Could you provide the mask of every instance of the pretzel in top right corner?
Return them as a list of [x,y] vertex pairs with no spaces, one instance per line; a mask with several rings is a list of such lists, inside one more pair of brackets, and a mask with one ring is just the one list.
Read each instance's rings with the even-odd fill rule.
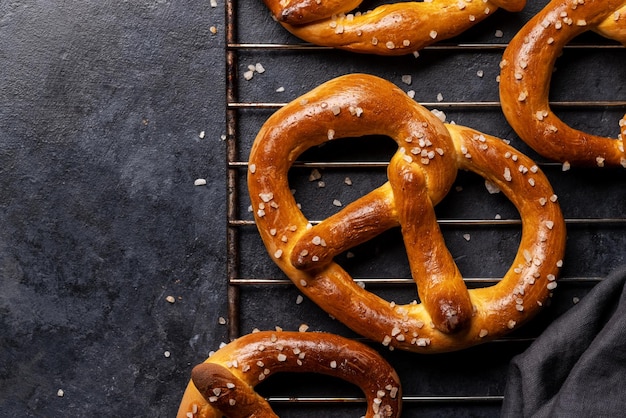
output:
[[521,139],[544,157],[561,162],[567,165],[610,167],[626,166],[626,154],[623,146],[626,135],[626,115],[619,122],[619,133],[617,139],[599,136],[577,130],[564,123],[550,108],[548,99],[552,72],[556,60],[568,42],[583,32],[592,31],[626,45],[626,0],[553,0],[529,21],[514,37],[505,50],[501,64],[500,85],[500,100],[505,117]]

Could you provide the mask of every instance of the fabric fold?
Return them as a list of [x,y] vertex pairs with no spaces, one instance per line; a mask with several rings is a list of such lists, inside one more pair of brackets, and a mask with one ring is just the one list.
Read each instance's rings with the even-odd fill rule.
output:
[[612,417],[623,416],[626,410],[626,290],[624,286],[626,279],[626,265],[614,271],[596,286],[576,305],[552,323],[527,350],[512,359],[508,373],[501,416],[506,417]]

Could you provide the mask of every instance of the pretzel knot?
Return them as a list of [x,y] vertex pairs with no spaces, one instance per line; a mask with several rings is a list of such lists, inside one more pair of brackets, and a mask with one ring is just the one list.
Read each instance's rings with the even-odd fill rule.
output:
[[579,131],[567,125],[552,112],[548,99],[551,77],[556,60],[567,43],[578,35],[591,30],[626,45],[626,0],[553,0],[521,29],[507,46],[501,62],[500,93],[502,108],[507,120],[521,138],[540,154],[550,159],[578,165],[619,166],[626,167],[626,157],[623,140],[626,136],[626,116],[619,122],[620,132],[616,140]]
[[[531,160],[497,138],[457,125],[446,125],[392,84],[375,76],[352,74],[329,81],[282,108],[270,117],[260,130],[252,148],[249,161],[248,186],[257,227],[268,251],[275,262],[302,292],[330,314],[362,335],[384,344],[411,351],[438,352],[457,350],[496,338],[515,328],[534,315],[554,288],[564,250],[565,226],[556,197],[545,176]],[[522,235],[519,249],[511,267],[502,280],[490,287],[468,290],[443,240],[433,208],[450,190],[458,169],[471,170],[498,186],[517,208],[522,217]],[[345,207],[313,227],[296,204],[287,180],[289,167],[304,150],[334,139],[376,134],[390,136],[399,146],[388,167],[388,182]],[[395,226],[401,227],[412,275],[417,285],[420,304],[401,305],[386,301],[358,286],[347,272],[332,260],[335,256]]]
[[400,380],[396,372],[378,352],[363,344],[335,335],[324,333],[278,332],[264,331],[247,335],[233,341],[216,352],[203,363],[195,367],[192,372],[192,379],[185,392],[178,411],[177,418],[214,418],[276,417],[268,402],[254,391],[254,386],[277,372],[313,372],[337,377],[359,386],[365,395],[367,402],[366,418],[400,417],[402,396]]
[[362,0],[324,0],[320,1],[302,0],[263,0],[276,19],[287,30],[301,39],[314,44],[358,52],[385,55],[400,55],[412,53],[438,41],[454,37],[486,18],[500,7],[511,12],[517,12],[524,8],[526,0],[434,0],[427,2],[403,2],[379,6],[366,13],[348,13],[361,4]]

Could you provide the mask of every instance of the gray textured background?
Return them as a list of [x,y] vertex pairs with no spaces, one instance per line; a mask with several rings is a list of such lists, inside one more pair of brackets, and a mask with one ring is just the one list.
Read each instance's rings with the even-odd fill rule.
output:
[[[226,336],[225,326],[218,326],[218,316],[223,315],[225,199],[224,114],[223,3],[212,9],[207,1],[39,1],[0,1],[0,261],[0,416],[174,416],[189,375],[190,364],[200,360]],[[196,178],[207,178],[206,187],[193,186]],[[177,299],[172,305],[165,300],[170,295]]]

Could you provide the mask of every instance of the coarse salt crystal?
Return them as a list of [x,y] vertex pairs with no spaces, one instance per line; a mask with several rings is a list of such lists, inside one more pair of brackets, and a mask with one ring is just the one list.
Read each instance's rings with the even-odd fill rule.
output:
[[509,182],[512,181],[511,173],[509,168],[507,167],[505,167],[504,172],[504,179]]

